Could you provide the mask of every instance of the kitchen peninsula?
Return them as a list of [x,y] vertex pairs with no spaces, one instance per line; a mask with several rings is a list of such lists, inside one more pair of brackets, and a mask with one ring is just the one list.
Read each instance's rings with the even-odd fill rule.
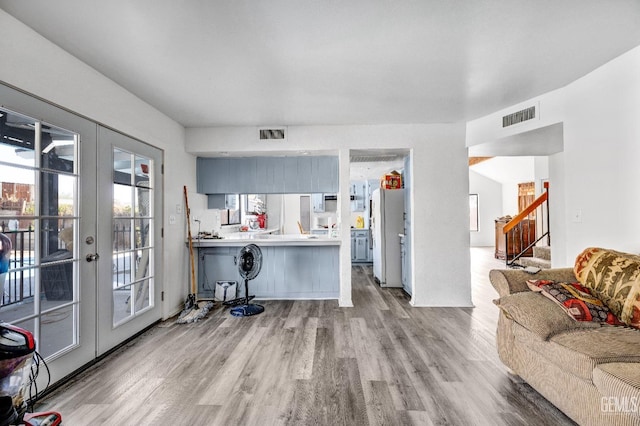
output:
[[221,239],[208,239],[194,240],[193,245],[197,250],[198,268],[198,295],[202,298],[212,298],[217,281],[238,281],[238,292],[243,292],[242,280],[236,264],[236,259],[239,249],[248,244],[255,244],[261,248],[263,259],[261,272],[249,285],[250,293],[261,299],[337,299],[339,294],[339,261],[340,239],[303,234],[274,235],[265,233],[239,232],[228,235]]
[[[238,296],[242,296],[244,291],[236,261],[239,249],[248,244],[256,244],[262,250],[262,270],[249,286],[250,293],[261,299],[338,299],[340,290],[340,238],[330,238],[327,232],[323,235],[302,233],[309,231],[310,218],[302,219],[304,209],[308,217],[312,209],[311,194],[319,194],[323,200],[325,194],[336,194],[338,190],[338,158],[334,156],[294,156],[290,157],[237,157],[197,158],[197,181],[198,193],[208,195],[208,208],[227,213],[222,225],[240,224],[240,228],[250,228],[245,232],[214,232],[223,238],[194,240],[194,246],[197,250],[198,278],[198,296],[212,299],[217,281],[238,281]],[[267,229],[255,229],[256,223],[252,221],[254,213],[265,213],[266,223],[259,225]],[[301,222],[307,224],[303,231]],[[239,203],[236,194],[241,194]]]

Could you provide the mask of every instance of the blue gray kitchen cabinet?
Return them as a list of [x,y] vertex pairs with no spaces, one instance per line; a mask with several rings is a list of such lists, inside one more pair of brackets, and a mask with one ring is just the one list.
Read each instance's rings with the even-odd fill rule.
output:
[[364,233],[366,234],[361,234],[356,236],[356,261],[361,262],[368,262],[368,257],[369,241],[368,234]]
[[228,179],[228,183],[230,190],[226,191],[228,193],[237,193],[242,194],[253,193],[257,193],[255,186],[256,184],[256,158],[250,157],[244,157],[242,158],[228,158],[228,164],[229,172]]
[[238,250],[236,248],[224,247],[217,247],[204,250],[200,250],[198,258],[198,296],[201,298],[213,298],[216,281],[238,281],[238,290],[240,293],[240,284],[241,278],[234,260]]
[[351,229],[351,242],[352,246],[351,251],[352,262],[357,263],[370,262],[369,249],[369,230],[365,229]]
[[350,237],[351,245],[351,261],[354,262],[356,261],[356,244],[355,231],[352,230],[351,233],[351,239]]
[[323,193],[312,193],[311,196],[312,204],[313,208],[313,212],[317,213],[324,212],[325,212],[325,197]]
[[256,163],[256,176],[254,184],[254,188],[250,193],[266,194],[275,193],[284,193],[285,189],[284,180],[284,157],[258,157],[255,159]]
[[358,212],[365,211],[366,202],[368,199],[368,191],[367,189],[368,185],[367,181],[355,181],[351,182],[350,189],[350,195],[354,197],[351,202],[351,211]]
[[338,189],[338,158],[330,156],[320,156],[316,157],[312,157],[312,163],[311,172],[312,176],[311,187],[311,192],[318,193],[336,193]]
[[298,157],[285,157],[283,162],[284,176],[284,193],[299,193],[301,187],[298,180]]
[[204,158],[198,157],[196,164],[197,188],[197,193],[208,194],[214,194],[232,192],[232,191],[228,190],[229,182],[229,164],[226,158]]
[[[263,256],[262,270],[255,279],[249,282],[249,292],[259,298],[309,299],[314,298],[337,298],[339,294],[339,246],[269,246],[261,248]],[[244,284],[237,270],[237,266],[234,261],[240,247],[208,247],[198,249],[198,296],[202,298],[212,297],[216,281],[238,281],[238,297],[244,295]]]
[[308,156],[298,157],[298,174],[297,176],[299,188],[299,192],[306,193],[315,192],[312,189],[313,174],[312,165],[312,157]]
[[269,193],[284,193],[285,178],[284,175],[284,157],[270,157],[268,163],[272,171],[270,175],[270,180],[269,182],[271,190]]
[[312,266],[315,264],[314,253],[315,249],[301,249],[286,247],[284,249],[285,256],[284,263],[289,266],[286,273],[286,279],[275,284],[276,293],[282,294],[287,293],[309,293],[313,291],[313,279],[314,271]]
[[256,173],[253,193],[263,194],[274,192],[274,166],[273,162],[274,158],[265,157],[263,158],[256,158]]
[[196,168],[198,193],[210,194],[241,193],[336,193],[338,189],[338,157],[326,156],[315,157],[311,156],[298,157],[247,157],[225,158],[198,158]]

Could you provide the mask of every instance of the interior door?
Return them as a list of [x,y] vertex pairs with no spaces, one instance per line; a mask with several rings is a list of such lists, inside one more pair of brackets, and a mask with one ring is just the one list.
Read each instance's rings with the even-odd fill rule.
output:
[[[96,283],[95,266],[83,260],[87,252],[93,252],[96,233],[96,124],[85,119],[0,84],[0,181],[2,185],[2,197],[0,203],[0,230],[1,252],[0,287],[3,291],[0,308],[0,319],[31,331],[36,339],[36,350],[46,359],[53,383],[95,358],[96,298]],[[47,379],[42,373],[38,379]]]
[[126,339],[161,319],[160,299],[162,246],[161,234],[162,190],[162,151],[149,145],[106,128],[98,126],[98,198],[100,202],[98,208],[98,234],[102,237],[97,244],[98,282],[98,304],[97,351],[99,356]]

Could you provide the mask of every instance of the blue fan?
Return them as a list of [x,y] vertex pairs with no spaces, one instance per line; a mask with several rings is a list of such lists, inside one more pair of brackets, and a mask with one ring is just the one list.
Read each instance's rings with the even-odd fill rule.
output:
[[239,272],[244,280],[245,286],[245,297],[241,304],[234,307],[230,310],[231,315],[236,316],[249,316],[259,314],[264,312],[264,306],[248,302],[256,296],[249,296],[248,282],[256,277],[260,272],[262,264],[262,253],[260,248],[254,244],[250,244],[241,248],[237,257],[237,263]]

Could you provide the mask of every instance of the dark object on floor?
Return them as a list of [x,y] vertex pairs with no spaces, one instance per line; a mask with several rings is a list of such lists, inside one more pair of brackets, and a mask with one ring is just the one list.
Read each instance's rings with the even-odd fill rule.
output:
[[55,426],[61,423],[62,416],[58,412],[27,413],[28,407],[32,407],[37,396],[28,401],[26,400],[27,394],[31,395],[30,387],[35,381],[39,370],[38,365],[42,359],[36,351],[36,344],[32,333],[27,330],[5,323],[0,323],[0,389],[3,393],[0,397],[0,426],[17,425],[48,425]]

